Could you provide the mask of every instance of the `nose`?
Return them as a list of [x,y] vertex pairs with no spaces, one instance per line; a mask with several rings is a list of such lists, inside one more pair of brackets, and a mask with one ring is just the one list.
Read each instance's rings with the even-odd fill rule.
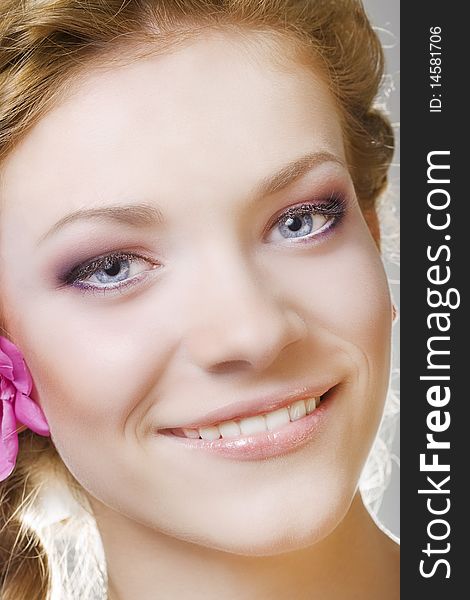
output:
[[286,347],[302,339],[306,334],[306,325],[295,309],[285,304],[272,288],[262,281],[241,261],[232,261],[230,268],[225,260],[222,265],[212,257],[210,266],[206,261],[201,274],[195,281],[196,288],[193,292],[191,306],[192,321],[186,332],[186,348],[194,364],[209,372],[227,372],[235,370],[251,370],[262,371],[271,365]]

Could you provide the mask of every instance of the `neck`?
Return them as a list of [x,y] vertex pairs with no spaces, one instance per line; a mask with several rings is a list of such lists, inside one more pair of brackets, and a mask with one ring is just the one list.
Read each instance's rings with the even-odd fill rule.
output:
[[294,598],[314,600],[345,600],[359,598],[363,600],[395,600],[399,597],[398,584],[398,546],[378,528],[364,506],[358,492],[346,517],[328,537],[312,546],[283,554],[265,557],[241,556],[207,548],[173,538],[147,528],[115,512],[94,500],[92,504],[102,540],[107,562],[109,591],[108,600],[153,600],[157,589],[159,598],[191,597],[212,600],[223,598],[227,600],[242,598],[249,600],[264,598],[275,600]]

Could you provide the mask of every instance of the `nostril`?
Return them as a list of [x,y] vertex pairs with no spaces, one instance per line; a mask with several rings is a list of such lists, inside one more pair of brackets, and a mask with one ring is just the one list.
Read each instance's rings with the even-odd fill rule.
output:
[[217,363],[211,366],[208,370],[214,373],[229,373],[236,372],[245,371],[250,369],[250,365],[249,361],[243,360],[225,360]]

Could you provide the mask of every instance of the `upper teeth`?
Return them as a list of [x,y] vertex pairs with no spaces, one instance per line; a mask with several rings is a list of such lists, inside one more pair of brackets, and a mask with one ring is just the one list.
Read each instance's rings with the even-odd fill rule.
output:
[[265,431],[272,431],[278,429],[291,421],[298,420],[314,411],[320,402],[319,396],[305,400],[299,400],[286,407],[281,408],[267,413],[241,419],[226,421],[216,425],[194,429],[183,428],[179,430],[188,438],[201,438],[207,440],[214,440],[221,438],[239,437],[242,434],[247,435]]

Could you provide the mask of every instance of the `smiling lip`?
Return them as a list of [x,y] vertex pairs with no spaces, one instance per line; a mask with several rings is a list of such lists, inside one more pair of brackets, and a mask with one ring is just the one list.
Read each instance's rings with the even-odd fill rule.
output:
[[[335,386],[323,394],[315,394],[322,397],[320,405],[312,412],[304,417],[290,422],[275,430],[246,435],[241,435],[235,438],[221,438],[214,440],[210,440],[182,437],[173,434],[171,428],[155,430],[156,434],[170,442],[178,443],[191,450],[201,450],[227,458],[245,461],[261,460],[286,454],[307,443],[314,434],[320,430],[328,414]],[[306,393],[302,395],[297,394],[286,400],[285,395],[282,401],[277,401],[270,410],[265,408],[261,411],[259,405],[250,413],[242,416],[250,416],[285,406],[297,400],[310,398],[316,395]],[[206,420],[204,425],[196,425],[196,427],[204,426],[220,422],[220,420],[211,419],[210,423]],[[240,412],[235,414],[240,419]],[[229,414],[235,416],[232,410]],[[221,415],[221,410],[216,412]],[[230,405],[230,409],[234,406]]]
[[304,400],[315,397],[321,397],[334,386],[330,385],[326,385],[311,387],[303,387],[297,390],[276,395],[272,394],[261,397],[254,400],[234,402],[229,405],[209,412],[202,418],[181,424],[174,424],[158,430],[160,432],[166,429],[177,428],[195,429],[212,426],[226,421],[237,420],[270,412],[287,406],[299,400]]

